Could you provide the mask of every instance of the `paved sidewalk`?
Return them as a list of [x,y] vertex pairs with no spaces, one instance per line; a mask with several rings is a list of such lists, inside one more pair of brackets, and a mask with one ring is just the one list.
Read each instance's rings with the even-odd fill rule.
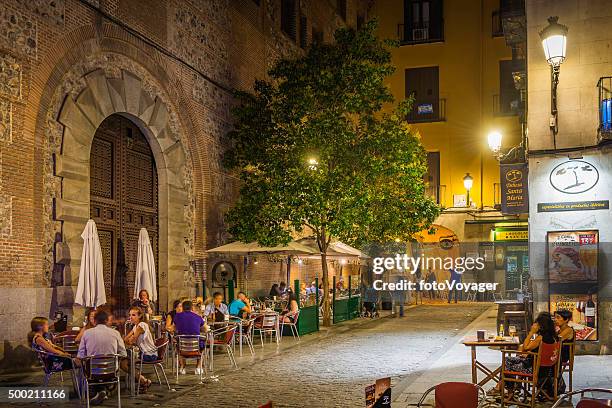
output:
[[[430,360],[428,364],[421,366],[419,371],[414,373],[397,385],[393,391],[394,397],[393,408],[404,408],[416,405],[423,393],[431,387],[442,382],[455,381],[471,382],[471,349],[460,343],[464,335],[474,335],[478,329],[484,329],[491,333],[496,331],[497,306],[493,305],[457,335],[456,340],[445,352]],[[574,371],[574,390],[589,387],[612,388],[612,355],[603,356],[576,356]],[[491,368],[498,367],[501,363],[501,353],[497,350],[490,349],[486,347],[478,347],[477,352],[478,360]],[[490,381],[485,388],[488,389],[493,387],[494,383]],[[479,373],[479,380],[483,375]]]

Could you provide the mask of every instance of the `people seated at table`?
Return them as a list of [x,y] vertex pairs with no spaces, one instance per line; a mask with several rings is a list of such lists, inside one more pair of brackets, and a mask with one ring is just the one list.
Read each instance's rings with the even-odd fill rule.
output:
[[[527,351],[537,353],[543,343],[551,345],[557,343],[559,339],[556,333],[554,323],[551,314],[547,312],[541,312],[537,317],[523,343],[519,347],[519,351]],[[531,374],[533,373],[533,358],[521,356],[510,356],[505,358],[506,371]],[[537,377],[543,381],[546,377],[550,376],[549,367],[541,367]],[[512,388],[513,383],[507,382],[506,384],[507,388]],[[552,388],[552,382],[548,381],[548,388]],[[549,395],[553,395],[551,390],[545,390]],[[498,390],[501,390],[501,381],[498,385]]]
[[174,333],[175,329],[174,322],[174,317],[175,317],[177,313],[181,313],[183,310],[182,305],[182,301],[180,300],[175,300],[173,303],[173,310],[168,313],[166,317],[166,330],[170,333]]
[[[158,360],[157,348],[155,345],[152,333],[146,316],[139,307],[132,307],[129,311],[130,322],[134,325],[132,329],[124,338],[125,344],[138,346],[140,353],[140,358],[145,362],[152,362]],[[150,386],[151,380],[146,379],[142,385],[145,390]]]
[[213,302],[206,307],[204,313],[204,318],[216,322],[221,322],[225,321],[225,315],[229,316],[229,311],[227,306],[223,302],[223,295],[219,292],[215,292],[213,295]]
[[271,288],[269,294],[269,296],[270,298],[279,297],[281,296],[281,292],[278,284],[274,283]]
[[148,291],[146,289],[142,289],[139,293],[138,298],[133,302],[131,306],[135,306],[141,308],[144,312],[150,316],[154,315],[154,305],[150,298]]
[[232,316],[236,316],[242,318],[246,318],[252,312],[251,303],[249,299],[244,292],[240,291],[237,295],[237,299],[233,300],[230,304],[228,308],[229,314]]
[[279,287],[279,289],[281,296],[284,296],[286,293],[288,289],[288,288],[285,282],[280,282]]
[[[86,357],[109,354],[117,354],[121,356],[120,363],[120,368],[127,373],[129,372],[126,347],[124,342],[118,331],[110,327],[112,320],[110,312],[103,309],[95,312],[95,326],[84,333],[80,342],[77,356],[82,359]],[[94,404],[103,401],[107,395],[107,389],[103,386],[96,386],[94,396],[90,399]],[[147,379],[140,374],[139,379],[139,384],[147,384]]]
[[308,294],[307,291],[307,287],[305,283],[303,282],[301,283],[300,284],[300,296],[304,297]]
[[49,353],[43,359],[47,365],[46,369],[53,371],[63,371],[73,368],[71,356],[61,348],[55,345],[52,341],[48,339],[49,327],[49,322],[47,318],[43,317],[36,317],[31,320],[31,331],[28,335],[28,341],[34,351]]
[[340,277],[338,281],[336,283],[336,290],[339,291],[343,291],[345,290],[344,281],[343,277]]
[[[192,310],[193,305],[190,300],[187,300],[182,303],[183,311],[176,314],[174,318],[175,333],[178,335],[200,335],[202,326],[204,325],[204,319]],[[179,356],[179,374],[186,374],[185,359]],[[200,374],[200,358],[197,361],[197,367],[195,371],[196,376]],[[202,350],[205,346],[204,340],[200,340],[200,349]]]
[[[568,325],[572,318],[572,312],[568,310],[562,309],[554,312],[555,324],[557,328],[559,338],[562,343],[561,354],[561,364],[569,363],[571,350],[569,344],[575,341],[575,333],[573,328]],[[564,380],[561,374],[559,374],[559,394],[565,393],[566,385]],[[563,368],[560,364],[560,370]]]
[[81,339],[86,330],[88,330],[94,327],[95,325],[95,317],[96,309],[94,308],[87,308],[85,316],[86,322],[84,326],[80,330],[75,339],[75,342],[79,343]]
[[295,296],[293,292],[289,292],[289,296],[286,308],[281,313],[281,317],[283,322],[290,323],[295,323],[296,319],[299,309],[298,303]]

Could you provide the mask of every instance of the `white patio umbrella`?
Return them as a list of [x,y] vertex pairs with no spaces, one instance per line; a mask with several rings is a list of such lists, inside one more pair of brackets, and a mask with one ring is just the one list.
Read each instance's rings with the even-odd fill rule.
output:
[[156,272],[153,252],[150,241],[148,232],[146,228],[141,228],[139,235],[137,261],[136,266],[134,299],[137,299],[140,291],[144,289],[149,293],[151,301],[155,302],[157,301],[156,280]]
[[88,307],[96,307],[106,303],[102,254],[96,224],[92,219],[89,219],[81,236],[84,241],[81,259],[78,285],[75,299],[75,303]]

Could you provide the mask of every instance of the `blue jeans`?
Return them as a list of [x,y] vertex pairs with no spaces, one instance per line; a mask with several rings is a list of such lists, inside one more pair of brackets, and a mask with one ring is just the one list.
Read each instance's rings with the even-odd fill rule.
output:
[[150,355],[148,354],[143,354],[142,356],[142,360],[145,362],[153,362],[157,360],[158,360],[158,356],[155,354]]

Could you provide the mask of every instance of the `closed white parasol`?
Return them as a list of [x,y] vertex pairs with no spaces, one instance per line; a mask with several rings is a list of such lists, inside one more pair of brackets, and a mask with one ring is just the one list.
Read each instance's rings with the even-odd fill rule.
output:
[[75,300],[75,303],[87,307],[96,307],[106,303],[102,254],[96,225],[94,221],[89,219],[81,236],[84,242],[82,254],[81,258],[79,278]]
[[136,265],[135,284],[134,299],[137,299],[140,291],[144,289],[149,293],[150,301],[157,302],[156,277],[156,270],[153,252],[148,232],[146,228],[141,228],[139,235],[137,261]]

